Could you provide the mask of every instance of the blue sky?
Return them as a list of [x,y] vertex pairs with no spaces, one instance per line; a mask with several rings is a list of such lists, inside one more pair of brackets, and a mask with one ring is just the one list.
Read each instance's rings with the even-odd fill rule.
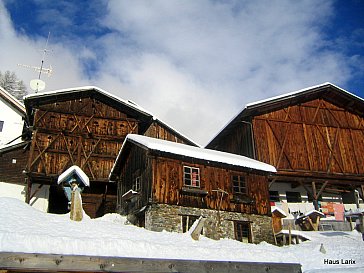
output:
[[2,50],[0,54],[0,71],[13,70],[26,83],[38,76],[34,71],[17,66],[18,63],[39,66],[48,33],[50,32],[49,52],[46,56],[45,67],[52,66],[54,74],[50,77],[41,76],[46,83],[46,91],[86,85],[95,85],[120,97],[133,100],[188,136],[204,145],[236,114],[248,103],[326,82],[331,82],[359,96],[364,97],[364,0],[328,1],[321,0],[289,1],[281,0],[259,1],[157,0],[153,1],[91,0],[87,1],[5,0],[0,3],[0,43]]

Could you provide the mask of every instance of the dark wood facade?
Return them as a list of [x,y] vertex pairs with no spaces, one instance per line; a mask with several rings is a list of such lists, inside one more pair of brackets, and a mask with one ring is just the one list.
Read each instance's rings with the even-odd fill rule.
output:
[[[97,88],[91,87],[90,88],[72,89],[63,91],[32,95],[27,97],[25,101],[28,115],[27,126],[32,136],[26,170],[28,178],[28,189],[30,193],[32,183],[45,183],[51,185],[51,192],[55,195],[62,194],[55,184],[59,175],[72,165],[78,165],[89,177],[92,185],[83,192],[84,210],[92,217],[98,216],[110,211],[115,211],[116,197],[116,185],[108,180],[109,174],[118,153],[126,136],[130,133],[139,134],[147,133],[154,137],[173,138],[177,141],[194,144],[158,120],[153,119],[152,115],[139,108],[136,104],[119,99]],[[65,203],[56,197],[54,202]],[[55,204],[50,204],[50,208],[58,206]]]
[[268,163],[276,167],[277,173],[273,176],[272,181],[289,182],[293,188],[298,185],[303,186],[312,197],[317,208],[317,200],[323,192],[333,192],[338,194],[358,189],[363,199],[364,171],[364,103],[363,99],[357,97],[329,83],[254,104],[249,105],[209,143],[206,147],[254,157],[258,160]]
[[0,181],[3,182],[11,183],[15,184],[24,185],[26,176],[23,172],[26,165],[28,153],[27,147],[28,143],[23,143],[17,144],[0,150]]
[[[186,156],[150,149],[132,141],[127,140],[120,155],[120,164],[116,164],[117,168],[113,170],[115,176],[119,177],[118,199],[119,211],[123,214],[137,214],[147,206],[155,203],[224,211],[251,214],[270,215],[268,187],[268,172],[261,171],[207,160],[203,160]],[[184,181],[184,170],[186,166],[199,169],[199,186],[187,186]],[[242,193],[234,192],[232,178],[238,176],[244,178],[246,191]],[[130,190],[134,189],[136,178],[140,181],[140,189],[131,193]]]

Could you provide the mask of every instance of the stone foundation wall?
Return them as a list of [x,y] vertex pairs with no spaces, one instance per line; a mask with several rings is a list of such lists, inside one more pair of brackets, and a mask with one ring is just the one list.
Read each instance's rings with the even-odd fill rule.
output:
[[256,215],[222,211],[219,212],[215,210],[193,208],[162,204],[154,204],[147,208],[145,215],[145,228],[154,231],[159,231],[182,232],[182,215],[195,216],[202,216],[206,218],[204,229],[204,236],[214,239],[226,238],[235,239],[234,221],[245,221],[251,223],[252,243],[258,243],[265,241],[271,243],[273,243],[272,221],[270,216]]

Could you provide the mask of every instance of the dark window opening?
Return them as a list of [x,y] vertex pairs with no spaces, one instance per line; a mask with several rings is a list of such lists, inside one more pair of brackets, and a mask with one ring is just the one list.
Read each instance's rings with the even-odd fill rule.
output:
[[278,191],[269,191],[270,201],[273,202],[280,202],[280,196]]
[[294,203],[298,203],[302,202],[302,200],[300,192],[292,192],[288,191],[287,190],[286,195],[287,202]]
[[190,215],[182,215],[182,229],[183,233],[187,232],[189,230],[196,220],[200,219],[199,218],[198,216]]
[[250,222],[235,222],[235,239],[242,242],[246,243],[250,243],[252,242],[251,231],[251,227]]
[[233,174],[232,179],[233,193],[236,194],[247,194],[247,187],[246,183],[245,178],[244,176],[234,175]]
[[69,212],[68,205],[68,200],[66,196],[62,187],[58,185],[51,185],[49,189],[49,198],[48,211],[49,213],[60,214],[65,214]]
[[190,167],[188,166],[184,166],[184,184],[185,186],[196,187],[200,187],[200,179],[199,168]]
[[138,192],[140,191],[141,187],[141,176],[137,176],[139,177],[136,177],[134,181],[133,180],[132,190]]
[[4,121],[0,121],[0,132],[4,131],[3,130]]

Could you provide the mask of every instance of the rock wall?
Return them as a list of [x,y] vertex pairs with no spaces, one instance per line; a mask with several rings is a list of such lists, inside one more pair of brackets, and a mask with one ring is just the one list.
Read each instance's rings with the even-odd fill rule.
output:
[[214,239],[226,238],[235,239],[235,233],[234,222],[240,221],[245,222],[250,222],[251,230],[252,243],[259,243],[263,241],[273,243],[272,221],[271,217],[267,216],[220,211],[177,206],[173,205],[159,204],[153,204],[152,206],[148,207],[145,213],[145,228],[154,231],[158,231],[183,232],[182,225],[182,216],[204,216],[206,219],[203,231],[204,236]]

